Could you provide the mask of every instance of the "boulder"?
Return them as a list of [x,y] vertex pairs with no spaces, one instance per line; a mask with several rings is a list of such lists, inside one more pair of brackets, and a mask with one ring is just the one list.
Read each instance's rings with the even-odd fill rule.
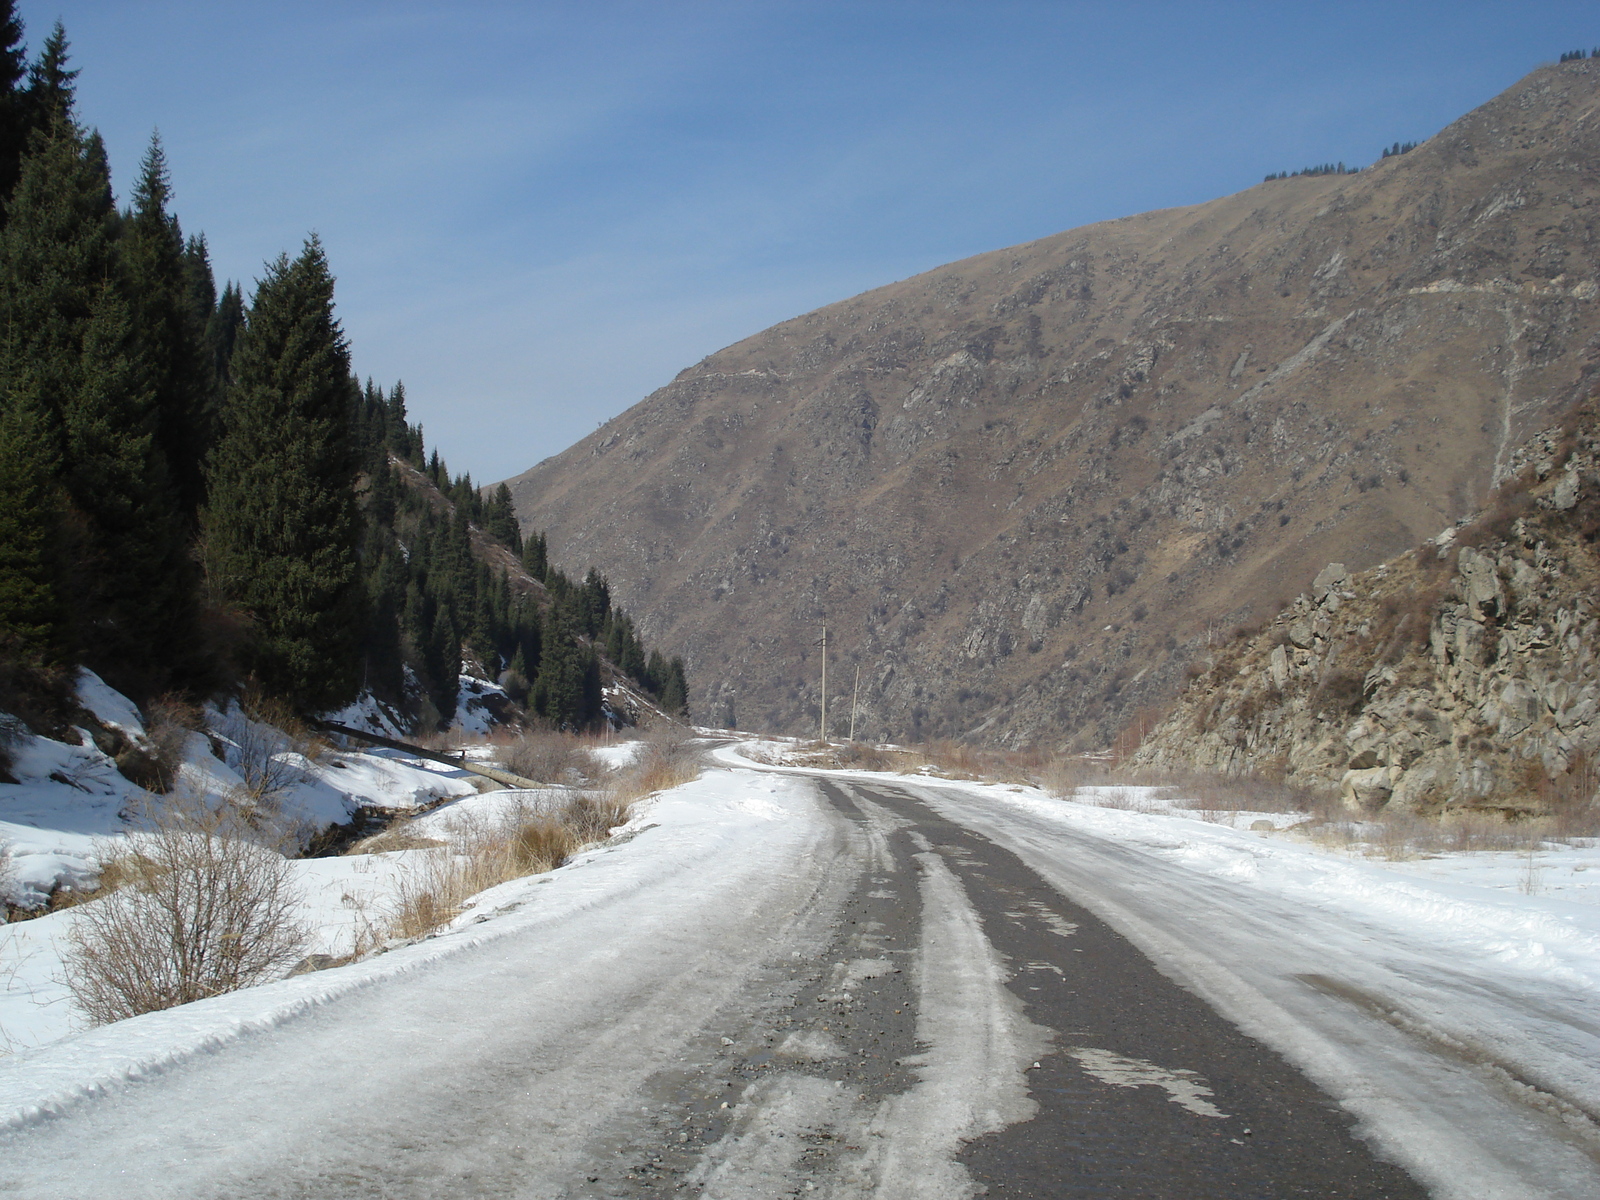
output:
[[1580,479],[1574,464],[1569,462],[1550,494],[1551,507],[1559,511],[1566,511],[1575,507],[1578,499],[1580,487]]
[[1349,581],[1349,573],[1343,563],[1330,563],[1313,579],[1313,594],[1316,601],[1320,603],[1324,601],[1331,591],[1342,586]]
[[1280,691],[1285,687],[1289,677],[1289,668],[1287,651],[1283,645],[1278,645],[1271,651],[1268,667],[1273,686]]
[[1388,802],[1394,789],[1390,768],[1385,767],[1347,770],[1341,780],[1341,799],[1347,809],[1358,812],[1374,812],[1384,807]]
[[1505,612],[1505,598],[1495,561],[1465,546],[1459,553],[1458,570],[1462,583],[1462,592],[1467,604],[1469,615],[1478,620],[1496,620]]
[[1455,775],[1454,754],[1448,747],[1441,747],[1427,753],[1395,779],[1387,806],[1389,810],[1408,813],[1426,812],[1437,806],[1443,786]]

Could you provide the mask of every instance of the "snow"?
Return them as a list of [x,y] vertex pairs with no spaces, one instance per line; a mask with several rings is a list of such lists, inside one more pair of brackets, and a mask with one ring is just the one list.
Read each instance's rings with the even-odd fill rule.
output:
[[0,784],[0,841],[11,846],[11,862],[3,898],[10,904],[36,908],[56,886],[77,886],[97,876],[92,846],[95,839],[121,831],[123,809],[144,799],[145,792],[122,777],[109,757],[97,750],[86,733],[79,732],[84,744],[75,746],[25,734],[13,751],[12,773],[18,784]]
[[133,702],[109,687],[94,671],[80,667],[75,691],[80,704],[105,725],[117,729],[135,743],[144,742],[146,735],[142,718]]
[[[1167,972],[1297,1066],[1356,1117],[1359,1131],[1443,1197],[1579,1196],[1593,1179],[1588,1113],[1600,1113],[1600,1038],[1592,1019],[1600,979],[1600,846],[1546,842],[1529,852],[1450,853],[1391,860],[1309,841],[1300,814],[1188,809],[1182,796],[1136,788],[1085,789],[1068,801],[1022,786],[761,765],[793,750],[791,743],[752,740],[713,751],[725,768],[643,804],[627,830],[558,871],[492,888],[438,935],[357,962],[94,1030],[83,1030],[57,978],[71,910],[0,929],[0,1048],[0,1126],[39,1140],[38,1167],[3,1168],[49,1195],[52,1139],[108,1138],[107,1163],[151,1102],[181,1128],[203,1130],[207,1103],[245,1093],[262,1113],[294,1108],[294,1079],[309,1061],[364,1090],[313,1102],[302,1115],[324,1171],[366,1144],[360,1108],[413,1079],[417,1120],[451,1099],[442,1082],[472,1068],[527,1080],[556,1070],[584,1078],[551,1102],[612,1104],[640,1074],[672,1060],[681,1037],[724,1000],[737,969],[718,949],[790,937],[828,882],[830,824],[806,777],[821,774],[848,784],[900,783],[941,813],[1011,849],[1053,886],[1113,925]],[[13,840],[26,887],[93,867],[95,837],[117,832],[130,788],[97,750],[32,740],[18,750],[20,785],[0,787],[0,832]],[[312,793],[401,808],[454,797],[415,822],[414,833],[450,840],[518,809],[564,802],[568,791],[478,793],[457,772],[384,752],[294,762]],[[402,876],[426,850],[295,862],[316,952],[341,957],[366,940]],[[922,885],[932,920],[924,937],[972,940],[958,883],[929,855]],[[203,1180],[208,1153],[244,1178],[273,1169],[273,1148],[217,1130],[206,1152],[171,1167]],[[1100,1051],[1088,1068],[1133,1087],[1154,1082],[1197,1111],[1210,1102],[1193,1078],[1154,1078],[1150,1064]],[[904,1115],[926,1111],[930,1152],[978,1132],[940,1116],[951,1098],[937,1071]],[[494,1063],[484,1046],[512,1012],[527,1045],[564,1045],[571,1060]],[[636,1046],[597,999],[625,986],[644,998],[658,1045]],[[368,1082],[367,1029],[427,1029]],[[238,777],[197,734],[185,770],[213,791]],[[996,1029],[1017,1020],[991,979],[964,1003]],[[127,1106],[125,1131],[114,1097],[133,1080],[163,1092]],[[733,1142],[706,1169],[738,1178],[744,1151]],[[220,1051],[246,1036],[253,1038],[247,1079]],[[1038,1054],[1033,1032],[1017,1024],[1013,1059]],[[940,1007],[931,991],[926,1019],[958,1027],[962,1013]],[[1025,1096],[995,1093],[991,1102],[1014,1116],[1026,1108]],[[1550,1142],[1548,1113],[1569,1122],[1571,1143]],[[827,1104],[800,1082],[784,1105]],[[86,1165],[77,1190],[89,1195],[106,1181]],[[544,1143],[533,1153],[553,1162],[577,1149]],[[603,762],[636,752],[626,742],[596,752]],[[183,1062],[194,1090],[163,1082]],[[380,1130],[372,1155],[394,1150]]]
[[497,700],[503,702],[508,700],[507,694],[497,683],[465,674],[460,674],[457,708],[451,727],[452,732],[469,735],[486,734],[497,726],[490,701]]
[[[806,868],[830,835],[812,816],[817,802],[804,782],[719,772],[642,804],[632,834],[581,854],[559,871],[500,885],[438,935],[338,969],[317,972],[83,1032],[0,1060],[0,1130],[35,1141],[65,1138],[65,1148],[0,1156],[7,1194],[172,1195],[209,1172],[280,1172],[283,1146],[274,1136],[235,1137],[236,1126],[213,1115],[240,1102],[259,1118],[310,1131],[296,1143],[320,1159],[308,1169],[329,1171],[352,1154],[394,1155],[388,1136],[407,1138],[455,1103],[452,1079],[504,1074],[564,1088],[553,1102],[581,1110],[611,1105],[669,1058],[745,981],[749,962],[720,948],[763,943],[799,919],[815,896],[816,879]],[[163,1124],[218,1142],[198,1154],[187,1143],[156,1152],[162,1167],[136,1178],[125,1172],[131,1154],[149,1168],[149,1113],[161,1112]],[[661,1044],[618,1037],[619,985],[649,1019]],[[535,1137],[525,1152],[545,1158],[571,1158],[582,1148]],[[499,1038],[509,1023],[535,1058],[508,1063]],[[379,1105],[417,1108],[391,1126],[373,1126],[365,1115]],[[328,876],[321,904],[341,904],[333,893],[366,881],[336,874]],[[779,819],[752,816],[740,805],[753,792],[769,799]],[[147,1088],[179,1087],[184,1096],[149,1107]],[[426,1036],[405,1035],[402,1054],[382,1053],[386,1038],[419,1028]],[[308,1064],[340,1086],[304,1089]],[[142,1086],[134,1114],[116,1098],[136,1080]],[[573,1050],[559,1065],[545,1060],[550,1044]],[[248,1059],[222,1052],[245,1037],[251,1041]],[[620,984],[617,962],[627,962],[639,981]],[[512,957],[504,948],[514,936],[533,947]],[[112,1124],[93,1133],[78,1119]],[[402,977],[410,982],[404,989],[380,986]]]
[[377,699],[368,691],[363,691],[359,697],[344,708],[323,714],[323,719],[331,723],[396,739],[404,738],[409,732],[403,719],[390,707]]
[[[23,733],[12,752],[15,784],[0,784],[0,848],[10,851],[0,875],[0,899],[23,909],[38,909],[56,892],[94,886],[103,861],[128,832],[128,820],[160,800],[127,780],[84,730],[76,730],[79,746]],[[280,731],[252,720],[232,704],[225,710],[207,707],[208,731],[188,734],[175,791],[213,804],[247,786],[241,771],[248,757],[258,773],[269,759],[281,790],[276,803],[287,829],[307,830],[344,822],[361,805],[402,811],[478,793],[467,772],[393,751],[325,752],[313,761],[295,749]],[[62,982],[61,957],[73,916],[70,909],[0,927],[0,1053],[55,1041],[85,1027]],[[292,867],[303,897],[299,915],[314,931],[308,952],[344,956],[380,917],[411,854],[399,853],[348,858],[293,860]],[[146,739],[138,708],[90,672],[80,673],[78,699],[93,715],[137,743]]]
[[644,742],[637,740],[615,742],[599,746],[591,746],[588,751],[589,755],[604,769],[609,771],[623,768],[631,764],[638,758],[644,747]]

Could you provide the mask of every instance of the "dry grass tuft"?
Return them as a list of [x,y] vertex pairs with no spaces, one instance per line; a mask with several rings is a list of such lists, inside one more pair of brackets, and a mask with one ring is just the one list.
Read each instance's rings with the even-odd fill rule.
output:
[[1102,760],[1076,756],[1056,756],[1048,759],[1038,773],[1037,784],[1049,794],[1059,798],[1069,798],[1080,788],[1112,785],[1123,781],[1114,777],[1108,763]]
[[612,774],[605,783],[605,795],[609,803],[624,807],[649,795],[678,786],[698,778],[702,767],[700,751],[694,744],[690,733],[676,726],[663,726],[653,730],[632,762]]
[[457,917],[472,896],[511,880],[556,869],[584,846],[600,841],[632,817],[630,804],[609,794],[578,796],[550,807],[519,805],[495,820],[459,820],[450,830],[454,846],[434,845],[423,853],[402,873],[388,917],[389,937],[421,938]]

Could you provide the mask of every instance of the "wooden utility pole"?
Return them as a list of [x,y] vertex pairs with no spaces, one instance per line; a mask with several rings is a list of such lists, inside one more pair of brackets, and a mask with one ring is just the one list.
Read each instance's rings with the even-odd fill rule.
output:
[[858,663],[855,673],[855,681],[853,690],[849,740],[854,743],[855,735],[859,687],[860,667]]
[[827,630],[825,623],[822,627],[821,649],[822,655],[820,740],[826,745],[827,739]]

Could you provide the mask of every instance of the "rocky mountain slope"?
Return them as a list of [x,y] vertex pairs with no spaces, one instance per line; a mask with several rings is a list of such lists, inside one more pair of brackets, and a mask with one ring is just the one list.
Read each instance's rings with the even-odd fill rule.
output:
[[1275,180],[1207,204],[1109,221],[963,261],[788,321],[711,356],[574,446],[509,482],[524,527],[547,529],[556,562],[600,564],[647,635],[685,654],[699,718],[801,733],[817,727],[820,625],[829,625],[831,711],[847,714],[858,666],[863,737],[963,736],[1010,743],[1103,744],[1141,707],[1172,697],[1188,664],[1230,626],[1269,615],[1331,560],[1365,570],[1475,511],[1517,447],[1578,395],[1600,324],[1600,61],[1545,66],[1414,150],[1353,175]]
[[1225,645],[1134,755],[1146,767],[1265,773],[1312,785],[1338,785],[1351,808],[1426,813],[1461,806],[1532,812],[1588,803],[1600,779],[1600,416],[1592,399],[1561,426],[1535,437],[1521,456],[1528,464],[1499,490],[1479,520],[1369,571],[1353,574],[1333,563],[1266,630]]

